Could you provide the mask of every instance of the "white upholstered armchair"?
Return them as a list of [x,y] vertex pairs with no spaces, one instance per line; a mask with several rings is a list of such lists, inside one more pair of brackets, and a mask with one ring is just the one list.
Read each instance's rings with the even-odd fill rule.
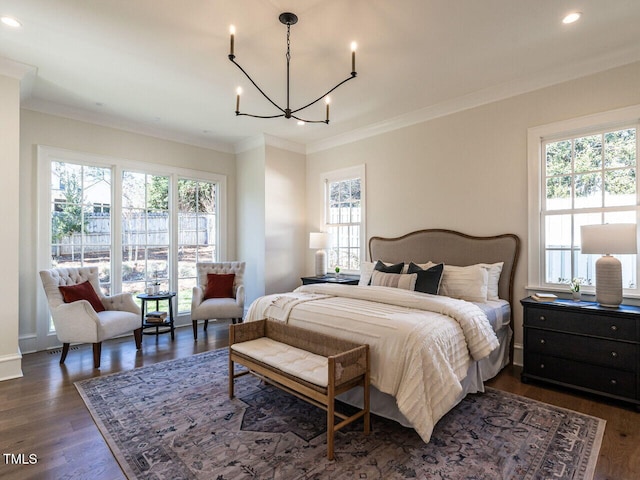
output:
[[[202,262],[197,264],[198,285],[193,288],[191,312],[194,340],[197,339],[197,320],[204,320],[204,330],[207,330],[209,320],[216,319],[232,319],[232,322],[242,321],[245,297],[243,279],[245,268],[245,262]],[[234,274],[233,282],[229,294],[207,299],[207,292],[211,293],[213,285],[208,285],[208,274],[225,275]]]
[[[133,332],[137,348],[140,349],[142,336],[140,308],[129,293],[116,294],[108,297],[103,295],[99,284],[98,267],[81,267],[77,268],[61,268],[40,271],[40,275],[47,298],[58,339],[64,344],[60,364],[64,363],[71,343],[93,343],[94,368],[99,368],[102,341],[120,335]],[[93,306],[92,301],[98,302]],[[91,294],[96,293],[97,298]],[[58,287],[63,287],[64,292]]]

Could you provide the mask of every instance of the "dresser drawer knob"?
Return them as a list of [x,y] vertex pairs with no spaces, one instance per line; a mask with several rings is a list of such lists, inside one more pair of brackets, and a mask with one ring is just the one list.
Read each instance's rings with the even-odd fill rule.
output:
[[545,339],[540,339],[540,344],[545,344],[545,342],[546,344]]
[[545,368],[545,365],[544,364],[540,364],[540,368],[543,369]]
[[617,383],[616,379],[611,379],[610,381],[611,385],[617,385]]
[[618,327],[615,325],[611,325],[611,330],[615,332],[616,331],[618,330]]
[[612,353],[611,351],[611,355],[613,358],[617,358],[618,357],[618,353],[614,351]]
[[539,318],[541,321],[545,321],[546,320],[545,316],[541,315]]

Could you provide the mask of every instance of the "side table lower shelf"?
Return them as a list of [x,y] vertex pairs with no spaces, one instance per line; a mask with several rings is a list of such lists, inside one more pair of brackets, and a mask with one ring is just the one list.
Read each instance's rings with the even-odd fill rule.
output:
[[[172,341],[175,339],[175,331],[173,310],[173,300],[176,295],[175,291],[166,293],[150,294],[140,294],[136,297],[141,300],[141,319],[142,335],[158,335],[170,332]],[[161,322],[150,322],[146,320],[147,316],[149,313],[148,306],[148,302],[155,301],[155,308],[157,312],[159,309],[159,301],[168,300],[168,310],[167,317]]]

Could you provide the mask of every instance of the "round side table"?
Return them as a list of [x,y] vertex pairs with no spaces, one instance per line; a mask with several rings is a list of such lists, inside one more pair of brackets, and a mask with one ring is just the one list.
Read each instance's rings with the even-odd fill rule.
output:
[[[171,333],[171,340],[175,339],[173,307],[173,300],[177,292],[160,292],[156,294],[148,294],[144,293],[136,296],[141,300],[141,319],[142,333],[145,335],[157,335],[165,333]],[[155,302],[155,312],[159,311],[159,302],[163,300],[168,300],[168,309],[167,316],[163,318],[159,317],[161,321],[149,321],[148,315],[151,313],[148,309],[148,302]],[[148,331],[153,327],[155,330]]]

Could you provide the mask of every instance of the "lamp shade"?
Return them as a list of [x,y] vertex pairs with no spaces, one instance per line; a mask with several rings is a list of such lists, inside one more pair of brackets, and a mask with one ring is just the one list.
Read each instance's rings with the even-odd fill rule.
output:
[[309,239],[309,248],[314,249],[326,249],[330,247],[330,237],[329,233],[323,232],[311,232]]
[[637,241],[636,224],[603,224],[601,225],[585,225],[581,227],[581,253],[586,254],[637,254]]

